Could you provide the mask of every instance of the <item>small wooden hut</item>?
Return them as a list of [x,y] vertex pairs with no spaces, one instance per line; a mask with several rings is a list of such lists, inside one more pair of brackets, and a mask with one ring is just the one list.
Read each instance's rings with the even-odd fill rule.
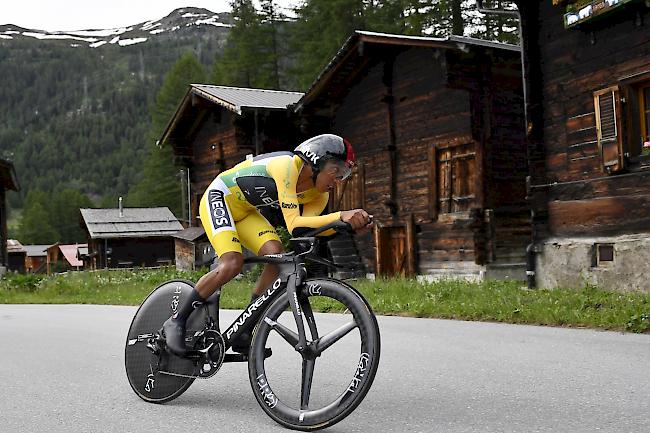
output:
[[194,270],[203,266],[210,266],[215,257],[215,253],[202,227],[189,227],[173,235],[175,244],[175,258],[176,268],[180,270]]
[[26,272],[31,273],[45,273],[47,270],[47,250],[51,245],[25,245],[24,247],[26,251],[25,264]]
[[25,272],[26,254],[26,250],[20,242],[16,240],[10,239],[7,242],[8,259],[7,263],[7,267],[9,271],[23,273]]
[[183,229],[181,224],[167,207],[148,208],[88,209],[81,209],[82,224],[88,235],[88,251],[86,257],[92,269],[109,268],[153,267],[173,264],[175,255],[173,235]]
[[87,248],[87,244],[65,244],[55,243],[47,248],[46,251],[47,255],[46,260],[47,274],[51,275],[55,273],[73,270],[77,271],[82,270],[84,265],[83,261],[78,258],[79,250],[81,248]]

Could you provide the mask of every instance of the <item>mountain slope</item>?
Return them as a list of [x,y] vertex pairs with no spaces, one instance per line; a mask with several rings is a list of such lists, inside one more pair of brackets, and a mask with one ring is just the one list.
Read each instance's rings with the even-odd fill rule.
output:
[[9,194],[10,206],[19,208],[28,190],[37,189],[49,192],[66,187],[75,188],[91,196],[98,204],[103,197],[112,203],[117,195],[125,195],[129,187],[139,179],[151,122],[149,108],[166,72],[183,53],[191,50],[205,67],[210,67],[226,40],[231,20],[228,13],[216,14],[200,8],[181,8],[159,20],[145,22],[124,28],[67,32],[47,32],[21,28],[12,24],[0,25],[0,70],[3,78],[0,82],[0,157],[13,159],[22,188],[21,194]]

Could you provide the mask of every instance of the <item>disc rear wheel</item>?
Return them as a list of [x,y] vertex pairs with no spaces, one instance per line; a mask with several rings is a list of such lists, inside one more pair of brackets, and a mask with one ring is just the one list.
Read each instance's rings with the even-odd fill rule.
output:
[[[128,380],[135,393],[145,401],[155,403],[164,403],[181,395],[192,383],[200,370],[195,362],[172,355],[165,350],[163,341],[156,341],[156,337],[164,321],[174,313],[179,305],[193,290],[193,285],[190,281],[174,280],[163,283],[151,292],[136,312],[128,332],[125,350],[125,366]],[[205,321],[205,313],[201,310],[196,310],[188,320],[186,332],[186,342],[191,348],[193,336],[202,329]]]

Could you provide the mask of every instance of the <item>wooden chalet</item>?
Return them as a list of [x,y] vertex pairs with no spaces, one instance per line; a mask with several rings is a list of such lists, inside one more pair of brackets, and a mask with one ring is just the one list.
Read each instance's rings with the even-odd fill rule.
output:
[[25,273],[26,254],[26,250],[20,242],[16,240],[10,239],[7,242],[7,248],[8,256],[7,267],[9,271],[21,273]]
[[79,248],[87,249],[87,244],[64,244],[56,243],[46,248],[46,266],[47,274],[51,275],[55,273],[64,272],[74,270],[78,271],[83,269],[84,265],[83,261],[79,259]]
[[330,131],[348,138],[354,146],[359,164],[352,178],[336,194],[331,203],[332,209],[364,208],[374,215],[377,227],[374,233],[356,241],[367,269],[382,274],[426,274],[436,276],[524,278],[525,250],[530,241],[529,210],[525,197],[526,156],[522,85],[521,51],[517,46],[455,36],[445,38],[415,37],[357,31],[346,42],[295,107],[301,117],[302,126],[309,136]]
[[522,20],[525,63],[527,81],[528,153],[530,172],[529,194],[533,213],[533,242],[529,270],[540,287],[582,287],[587,283],[610,289],[650,291],[647,281],[650,256],[650,3],[642,0],[615,0],[571,1],[546,0],[537,2],[517,1]]
[[47,271],[47,249],[52,245],[23,245],[26,252],[25,262],[25,266],[26,272],[31,273],[43,273]]
[[200,198],[212,180],[221,172],[244,160],[249,153],[254,155],[283,150],[292,150],[298,143],[298,131],[296,117],[287,107],[299,100],[303,93],[258,89],[240,88],[210,85],[192,84],[189,88],[173,117],[170,121],[159,142],[161,146],[172,145],[177,165],[184,167],[188,181],[188,202],[189,226],[201,226],[196,220]]
[[9,161],[0,158],[0,276],[2,276],[7,269],[9,262],[7,244],[7,217],[6,196],[6,192],[11,190],[15,191],[19,191],[19,185],[13,164]]
[[201,267],[210,265],[215,257],[215,253],[202,227],[189,227],[173,235],[175,246],[175,260],[176,268],[182,270],[194,270]]
[[86,230],[88,239],[87,252],[84,261],[87,261],[92,269],[109,268],[153,267],[173,264],[175,255],[172,235],[183,229],[182,225],[167,207],[148,208],[88,209],[80,209],[83,226]]

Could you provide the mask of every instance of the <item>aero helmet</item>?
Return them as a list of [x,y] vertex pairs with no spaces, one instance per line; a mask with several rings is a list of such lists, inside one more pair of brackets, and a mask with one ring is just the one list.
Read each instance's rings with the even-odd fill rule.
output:
[[314,174],[313,177],[315,179],[317,175],[324,167],[326,163],[331,162],[337,164],[341,174],[339,179],[345,179],[349,177],[356,162],[356,157],[353,149],[350,143],[345,139],[339,136],[331,134],[323,134],[311,138],[303,142],[294,149],[294,153],[310,165]]

